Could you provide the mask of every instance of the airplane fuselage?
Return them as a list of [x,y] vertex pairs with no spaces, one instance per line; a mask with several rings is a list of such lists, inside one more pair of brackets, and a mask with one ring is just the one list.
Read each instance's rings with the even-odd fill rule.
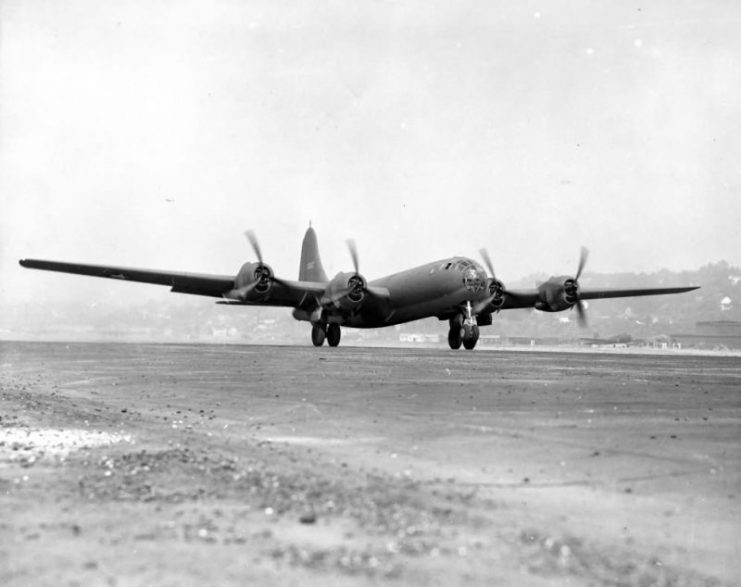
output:
[[388,299],[378,304],[369,303],[360,305],[357,311],[351,311],[341,317],[340,324],[357,328],[371,328],[394,325],[434,316],[440,317],[459,312],[461,307],[469,301],[473,304],[485,299],[488,295],[486,274],[483,268],[471,259],[463,257],[452,257],[430,263],[371,281],[368,286],[386,289],[390,294]]

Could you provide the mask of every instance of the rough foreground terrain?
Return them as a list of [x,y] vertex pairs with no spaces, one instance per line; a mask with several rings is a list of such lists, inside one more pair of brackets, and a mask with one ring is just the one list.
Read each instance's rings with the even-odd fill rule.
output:
[[341,348],[33,343],[2,343],[0,352],[0,585],[365,585],[733,585],[741,582],[741,358],[699,356]]

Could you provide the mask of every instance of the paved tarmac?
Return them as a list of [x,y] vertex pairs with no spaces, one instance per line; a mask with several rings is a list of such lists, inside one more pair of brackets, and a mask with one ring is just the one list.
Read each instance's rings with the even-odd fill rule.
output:
[[682,354],[560,353],[388,348],[29,343],[2,342],[0,348],[0,585],[378,584],[583,585],[735,585],[741,576],[741,358]]

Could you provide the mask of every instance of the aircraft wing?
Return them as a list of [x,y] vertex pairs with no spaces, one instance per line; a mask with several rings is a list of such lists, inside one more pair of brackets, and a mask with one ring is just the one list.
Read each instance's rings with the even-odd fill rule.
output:
[[505,293],[505,301],[501,309],[506,309],[529,308],[534,307],[539,295],[539,291],[534,289],[532,290],[511,290],[507,289]]
[[[234,277],[228,276],[143,269],[113,266],[62,262],[32,259],[25,259],[18,261],[22,267],[67,273],[168,286],[172,292],[207,296],[221,298],[234,287]],[[230,303],[255,305],[298,306],[305,300],[323,294],[326,285],[320,283],[277,280],[266,301],[246,302],[231,300]]]
[[291,307],[296,308],[300,307],[313,309],[320,305],[320,299],[327,287],[327,283],[303,281],[295,281],[275,278],[273,286],[267,295],[263,298],[243,300],[225,299],[216,303],[231,305],[261,305]]
[[230,276],[224,276],[142,269],[114,266],[61,262],[32,259],[24,259],[19,262],[23,267],[113,279],[170,286],[174,292],[218,297],[233,288],[234,278]]
[[699,285],[689,287],[652,288],[620,289],[580,289],[579,298],[583,300],[645,296],[683,293],[699,289]]
[[[615,289],[581,289],[578,297],[582,300],[630,297],[672,294],[681,293],[699,289],[699,285],[689,287],[649,288]],[[507,289],[505,293],[505,302],[501,309],[506,309],[527,308],[534,307],[539,298],[540,293],[537,289],[527,290],[511,290]]]

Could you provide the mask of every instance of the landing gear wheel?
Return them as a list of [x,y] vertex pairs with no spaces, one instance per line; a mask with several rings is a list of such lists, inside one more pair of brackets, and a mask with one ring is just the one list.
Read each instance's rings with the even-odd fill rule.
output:
[[330,323],[327,327],[326,335],[329,346],[334,347],[338,346],[340,342],[341,336],[341,332],[340,325],[335,323]]
[[474,349],[476,345],[479,338],[479,329],[478,325],[466,326],[465,331],[466,331],[462,342],[465,349],[470,350]]
[[461,329],[458,327],[451,327],[448,334],[448,339],[449,345],[451,349],[455,350],[459,349],[462,343]]
[[311,339],[314,346],[319,347],[323,345],[326,335],[324,327],[320,324],[317,323],[312,325]]

